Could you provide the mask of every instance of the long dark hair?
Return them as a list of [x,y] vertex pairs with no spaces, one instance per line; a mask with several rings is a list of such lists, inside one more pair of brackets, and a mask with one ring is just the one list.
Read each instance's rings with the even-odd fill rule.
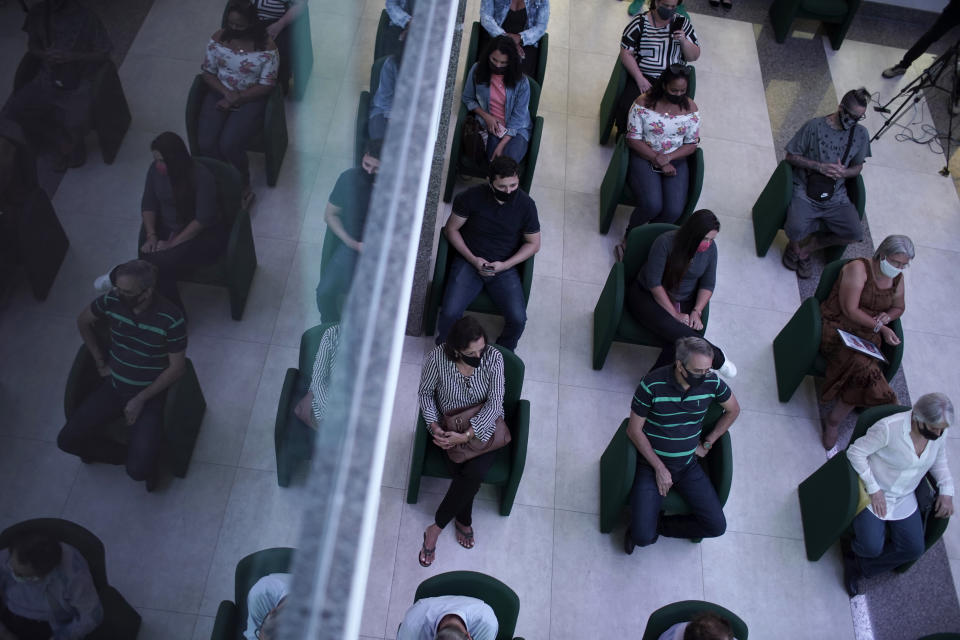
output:
[[175,133],[167,131],[160,134],[151,143],[151,151],[157,151],[161,154],[166,165],[173,192],[176,209],[176,218],[179,224],[185,224],[194,220],[196,212],[196,186],[194,172],[194,162],[183,140]]
[[[652,87],[645,95],[645,106],[649,109],[654,109],[657,103],[665,97],[667,85],[673,80],[680,78],[685,79],[689,90],[689,80],[690,74],[686,65],[678,64],[671,64],[662,73],[657,82],[653,83]],[[679,104],[684,111],[690,110],[690,102],[687,94],[685,92]]]
[[[225,43],[235,39],[248,38],[253,40],[257,50],[262,50],[266,47],[268,39],[266,28],[266,23],[261,21],[258,16],[256,6],[248,0],[231,0],[224,15],[223,31],[221,35],[221,42]],[[226,24],[226,18],[231,13],[237,13],[243,16],[248,24],[247,30],[239,31],[231,30]]]
[[444,355],[450,360],[456,362],[460,360],[459,352],[461,352],[465,349],[473,342],[482,337],[486,346],[488,342],[486,332],[474,316],[464,316],[453,324],[443,344]]
[[700,243],[709,232],[720,230],[720,224],[713,212],[707,209],[702,209],[694,212],[688,220],[679,228],[674,238],[673,245],[668,255],[662,280],[664,288],[668,291],[673,290],[679,284],[686,272],[693,258]]
[[489,57],[495,50],[507,55],[508,63],[504,75],[504,84],[508,87],[514,87],[523,77],[520,60],[515,42],[508,36],[503,35],[491,40],[485,48],[478,59],[474,73],[474,80],[476,84],[489,84],[490,80]]

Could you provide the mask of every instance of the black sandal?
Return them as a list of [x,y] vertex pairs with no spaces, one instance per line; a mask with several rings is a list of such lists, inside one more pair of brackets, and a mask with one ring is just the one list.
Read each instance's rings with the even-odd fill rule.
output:
[[431,566],[434,560],[430,560],[429,562],[425,562],[425,559],[434,556],[436,547],[432,548],[427,548],[425,545],[426,536],[426,532],[423,533],[424,537],[422,546],[420,551],[418,554],[418,560],[420,565],[425,568]]
[[709,4],[711,7],[715,7],[715,8],[720,6],[720,1],[718,0],[709,0]]
[[732,0],[720,0],[721,5],[724,10],[728,10],[732,9],[733,3],[732,5]]
[[455,526],[456,532],[466,540],[467,544],[460,541],[459,536],[457,540],[460,545],[461,546],[466,549],[472,549],[474,546],[474,534],[471,527],[469,532],[461,528],[455,521]]

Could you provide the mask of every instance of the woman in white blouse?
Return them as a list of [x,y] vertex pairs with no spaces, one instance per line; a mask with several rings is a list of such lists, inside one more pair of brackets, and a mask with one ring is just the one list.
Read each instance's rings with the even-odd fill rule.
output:
[[910,412],[898,413],[878,421],[846,450],[848,459],[862,480],[871,502],[855,519],[853,524],[855,536],[850,547],[844,546],[844,582],[851,597],[858,592],[859,577],[873,577],[919,557],[925,549],[923,526],[914,492],[928,471],[933,475],[939,490],[933,513],[938,517],[952,516],[954,487],[947,460],[946,443],[939,438],[954,421],[954,408],[949,398],[943,393],[931,393],[920,397]]
[[675,64],[668,67],[649,91],[639,96],[630,109],[626,139],[630,152],[628,183],[638,203],[631,216],[623,242],[617,249],[618,259],[622,258],[627,236],[634,227],[650,222],[674,223],[680,216],[686,203],[689,183],[687,157],[694,153],[699,142],[700,117],[696,103],[687,96],[688,72],[684,65]]
[[[486,443],[494,435],[497,420],[504,417],[503,401],[505,390],[504,365],[502,354],[496,349],[488,346],[485,332],[473,316],[465,316],[453,324],[445,342],[434,349],[425,357],[419,389],[420,409],[435,444],[445,451],[475,438]],[[454,518],[457,542],[466,549],[473,548],[472,509],[473,501],[483,479],[495,460],[496,451],[490,451],[459,464],[446,459],[452,478],[450,486],[437,510],[434,523],[427,527],[419,557],[420,564],[425,567],[432,565],[437,540],[444,527]],[[443,415],[481,402],[483,407],[470,422],[472,426],[463,434],[444,429]]]

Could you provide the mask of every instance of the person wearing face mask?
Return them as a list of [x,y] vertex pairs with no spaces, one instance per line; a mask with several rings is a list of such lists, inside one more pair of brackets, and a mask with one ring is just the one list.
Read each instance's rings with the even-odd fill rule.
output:
[[[420,410],[434,444],[445,451],[474,439],[485,442],[494,436],[498,421],[504,418],[503,402],[505,390],[504,363],[502,353],[488,346],[485,332],[473,316],[465,316],[453,324],[445,341],[425,356],[419,388]],[[458,464],[445,457],[452,481],[436,512],[434,522],[425,530],[419,556],[419,563],[426,568],[434,561],[436,544],[442,530],[454,518],[457,542],[466,549],[473,549],[472,507],[475,495],[498,454],[494,449]],[[470,421],[470,426],[464,434],[446,427],[445,416],[471,406],[481,404],[480,410]]]
[[857,212],[846,191],[845,180],[856,177],[862,170],[865,159],[871,156],[869,133],[865,127],[857,123],[864,118],[870,95],[866,89],[860,88],[846,93],[833,114],[812,119],[803,125],[786,146],[786,161],[793,166],[793,197],[788,207],[784,230],[789,241],[781,262],[785,267],[796,272],[800,278],[809,278],[812,273],[811,253],[829,246],[859,242],[863,235],[862,225]]
[[634,227],[651,222],[673,223],[680,217],[686,204],[689,185],[688,157],[695,152],[699,143],[700,115],[696,104],[687,97],[688,73],[684,65],[671,65],[648,92],[638,97],[631,108],[626,140],[630,151],[628,182],[638,203],[631,215],[623,240],[616,249],[617,259],[621,259],[626,246],[626,238]]
[[404,49],[404,43],[402,39],[395,54],[388,55],[381,67],[378,81],[377,90],[371,99],[368,120],[368,129],[369,137],[373,139],[384,139],[392,110],[398,72],[402,61]]
[[885,379],[878,360],[845,346],[837,330],[841,329],[877,346],[900,344],[900,339],[888,325],[904,313],[905,301],[903,272],[915,255],[914,245],[906,235],[894,235],[886,237],[877,248],[872,259],[861,258],[849,261],[843,268],[827,299],[821,304],[822,332],[820,351],[827,363],[820,401],[825,405],[834,402],[824,421],[823,444],[828,451],[834,447],[838,438],[840,425],[854,407],[865,407],[896,403],[898,397]]
[[407,611],[397,633],[397,640],[495,640],[499,630],[499,624],[493,609],[480,599],[461,595],[449,595],[418,599]]
[[520,69],[520,59],[515,42],[509,37],[504,35],[493,39],[470,70],[462,94],[462,100],[468,111],[472,112],[485,133],[487,158],[492,160],[502,155],[509,156],[519,163],[525,156],[532,131],[532,125],[529,112],[530,82]]
[[329,197],[325,215],[326,224],[336,237],[336,245],[323,269],[316,291],[317,306],[323,321],[340,318],[338,298],[349,289],[363,245],[362,240],[375,178],[379,169],[382,139],[369,139],[366,144],[360,167],[349,168],[340,175]]
[[844,569],[844,583],[851,597],[859,593],[859,578],[874,577],[920,557],[925,549],[923,525],[915,491],[928,472],[934,477],[939,493],[933,507],[935,516],[943,519],[953,514],[954,485],[948,464],[946,439],[940,437],[954,422],[954,406],[944,393],[929,393],[920,397],[909,412],[897,413],[877,421],[847,449],[847,458],[862,482],[871,502],[855,518],[853,524],[854,536],[852,542],[843,543]]
[[521,70],[528,76],[535,77],[538,68],[539,56],[539,41],[546,32],[550,11],[549,0],[482,0],[480,8],[480,23],[483,28],[479,31],[478,48],[484,50],[490,38],[506,35],[513,40],[521,57]]
[[[702,337],[704,326],[701,316],[715,289],[718,252],[715,241],[721,225],[711,210],[702,209],[697,211],[678,229],[661,234],[652,244],[647,261],[626,293],[626,305],[636,321],[659,338],[662,344],[661,353],[651,369],[666,366],[675,361],[674,344],[681,337]],[[736,377],[737,369],[717,346],[712,344],[713,350],[712,368],[725,377]]]
[[519,188],[518,165],[511,157],[501,156],[492,161],[488,170],[488,184],[474,186],[459,194],[454,200],[451,214],[443,230],[449,243],[457,252],[451,262],[439,313],[437,345],[445,341],[452,325],[458,320],[475,297],[485,288],[505,318],[505,324],[497,343],[511,350],[516,348],[526,323],[526,306],[520,274],[516,267],[540,250],[540,225],[535,202]]
[[20,535],[12,541],[10,547],[0,550],[0,640],[79,640],[86,637],[100,625],[104,616],[103,608],[86,561],[77,549],[44,534],[31,533]]
[[[621,49],[619,59],[627,73],[627,80],[615,111],[615,122],[619,132],[627,131],[628,112],[638,96],[649,91],[669,66],[694,62],[700,57],[701,50],[697,36],[690,19],[684,16],[678,18],[677,9],[683,0],[650,0],[649,9],[633,18],[623,31],[620,45]],[[639,9],[642,4],[641,0],[633,4]]]
[[[699,462],[738,417],[740,410],[738,402],[728,385],[711,370],[714,360],[714,348],[701,337],[686,337],[678,339],[675,346],[676,361],[648,372],[638,385],[632,401],[627,434],[640,454],[630,498],[631,520],[625,535],[624,551],[631,555],[635,546],[647,546],[656,542],[659,535],[681,538],[703,538],[720,536],[725,532],[726,522],[717,493]],[[671,488],[676,489],[690,507],[690,514],[665,516],[661,514],[661,504]],[[709,434],[702,434],[702,423],[707,410],[715,401],[724,411]]]
[[[116,465],[125,464],[128,475],[136,481],[145,481],[149,492],[156,486],[158,461],[163,438],[163,414],[166,391],[186,370],[186,324],[182,311],[156,292],[157,268],[146,260],[135,260],[120,265],[114,270],[115,288],[95,300],[80,313],[77,322],[80,333],[103,381],[76,409],[58,435],[57,444],[61,450],[80,457],[86,462],[98,461]],[[111,421],[122,415],[127,425],[127,444],[117,441],[104,432]],[[95,325],[102,320],[109,324],[109,343],[106,351],[99,342]]]

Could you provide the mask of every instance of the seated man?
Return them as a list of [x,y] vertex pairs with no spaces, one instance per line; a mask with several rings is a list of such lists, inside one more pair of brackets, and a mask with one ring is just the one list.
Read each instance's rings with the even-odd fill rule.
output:
[[[796,272],[800,278],[809,278],[812,273],[811,253],[831,245],[857,243],[862,237],[862,228],[857,211],[846,191],[845,180],[860,175],[865,159],[871,155],[868,130],[857,122],[864,118],[870,92],[863,88],[846,92],[837,111],[826,116],[812,119],[805,123],[786,146],[786,161],[793,166],[793,194],[784,227],[789,243],[781,260],[785,267]],[[821,224],[826,226],[827,233],[819,233]]]
[[451,215],[443,229],[450,246],[457,251],[452,258],[439,316],[436,343],[442,344],[454,322],[458,320],[472,301],[485,288],[505,318],[505,324],[497,344],[514,351],[524,330],[526,319],[526,306],[520,274],[516,267],[540,250],[540,226],[535,202],[519,188],[518,163],[507,156],[499,156],[489,164],[488,185],[476,185],[459,194],[454,200]]
[[480,599],[464,596],[441,596],[418,600],[407,612],[398,632],[397,640],[495,640],[499,629],[497,618],[492,608]]
[[896,413],[873,424],[862,437],[853,442],[847,449],[848,460],[859,476],[871,501],[853,520],[854,537],[852,543],[844,541],[843,546],[845,588],[851,597],[858,594],[860,577],[874,577],[920,557],[925,549],[923,524],[915,492],[929,470],[936,481],[940,493],[934,505],[934,516],[942,518],[952,515],[954,486],[947,458],[947,442],[939,438],[954,421],[954,408],[949,398],[943,393],[930,393],[919,397],[911,412]]
[[341,325],[337,323],[328,328],[322,335],[313,369],[311,382],[307,392],[295,408],[295,413],[302,422],[316,430],[322,422],[324,412],[328,396],[327,392],[338,349]]
[[359,255],[363,248],[362,239],[376,174],[379,169],[382,140],[367,140],[360,168],[350,168],[340,175],[329,197],[325,213],[325,219],[329,229],[340,240],[323,269],[316,291],[316,303],[322,319],[337,315],[338,297],[349,289]]
[[398,46],[397,52],[387,57],[382,66],[380,71],[377,89],[371,100],[368,122],[368,132],[371,139],[384,139],[392,108],[398,71],[403,57],[403,41]]
[[[717,493],[697,459],[707,456],[712,446],[729,428],[739,415],[739,404],[726,383],[711,370],[714,354],[711,344],[699,337],[684,337],[676,341],[676,360],[674,364],[652,370],[640,381],[633,399],[627,434],[640,453],[630,498],[631,522],[625,536],[625,552],[630,555],[636,545],[645,546],[655,543],[659,535],[681,538],[717,537],[725,532],[726,522]],[[666,516],[661,515],[661,503],[671,488],[675,486],[690,508],[691,514]],[[724,411],[711,432],[701,440],[703,419],[713,401],[719,403]]]
[[248,617],[244,634],[245,640],[273,640],[279,637],[277,631],[278,627],[279,615],[285,604],[289,592],[292,576],[288,573],[273,573],[260,578],[248,592],[247,601]]
[[713,613],[703,612],[696,615],[691,621],[678,623],[673,625],[659,636],[658,640],[735,640],[732,627],[727,620]]
[[0,639],[35,640],[78,640],[86,637],[101,624],[104,613],[87,562],[75,548],[43,534],[27,534],[15,538],[8,549],[0,550]]
[[83,140],[89,125],[93,100],[93,81],[102,63],[108,59],[112,46],[105,29],[96,14],[75,0],[47,0],[31,6],[23,27],[28,36],[28,51],[41,61],[39,72],[12,95],[2,113],[22,126],[33,144],[42,148],[52,147],[55,153],[54,168],[61,172],[69,166],[81,166],[85,160]]
[[[185,372],[187,337],[184,317],[181,310],[155,292],[157,268],[144,260],[135,260],[119,265],[114,272],[116,285],[113,290],[96,299],[77,317],[79,330],[103,380],[99,387],[84,400],[59,433],[57,443],[63,451],[80,456],[85,462],[99,461],[111,464],[126,464],[127,473],[136,481],[145,481],[149,492],[156,486],[157,464],[163,437],[163,411],[166,389]],[[122,415],[128,427],[128,445],[119,442],[103,432],[110,421]],[[97,339],[94,325],[100,318],[107,318],[110,328],[109,350],[105,355]]]

